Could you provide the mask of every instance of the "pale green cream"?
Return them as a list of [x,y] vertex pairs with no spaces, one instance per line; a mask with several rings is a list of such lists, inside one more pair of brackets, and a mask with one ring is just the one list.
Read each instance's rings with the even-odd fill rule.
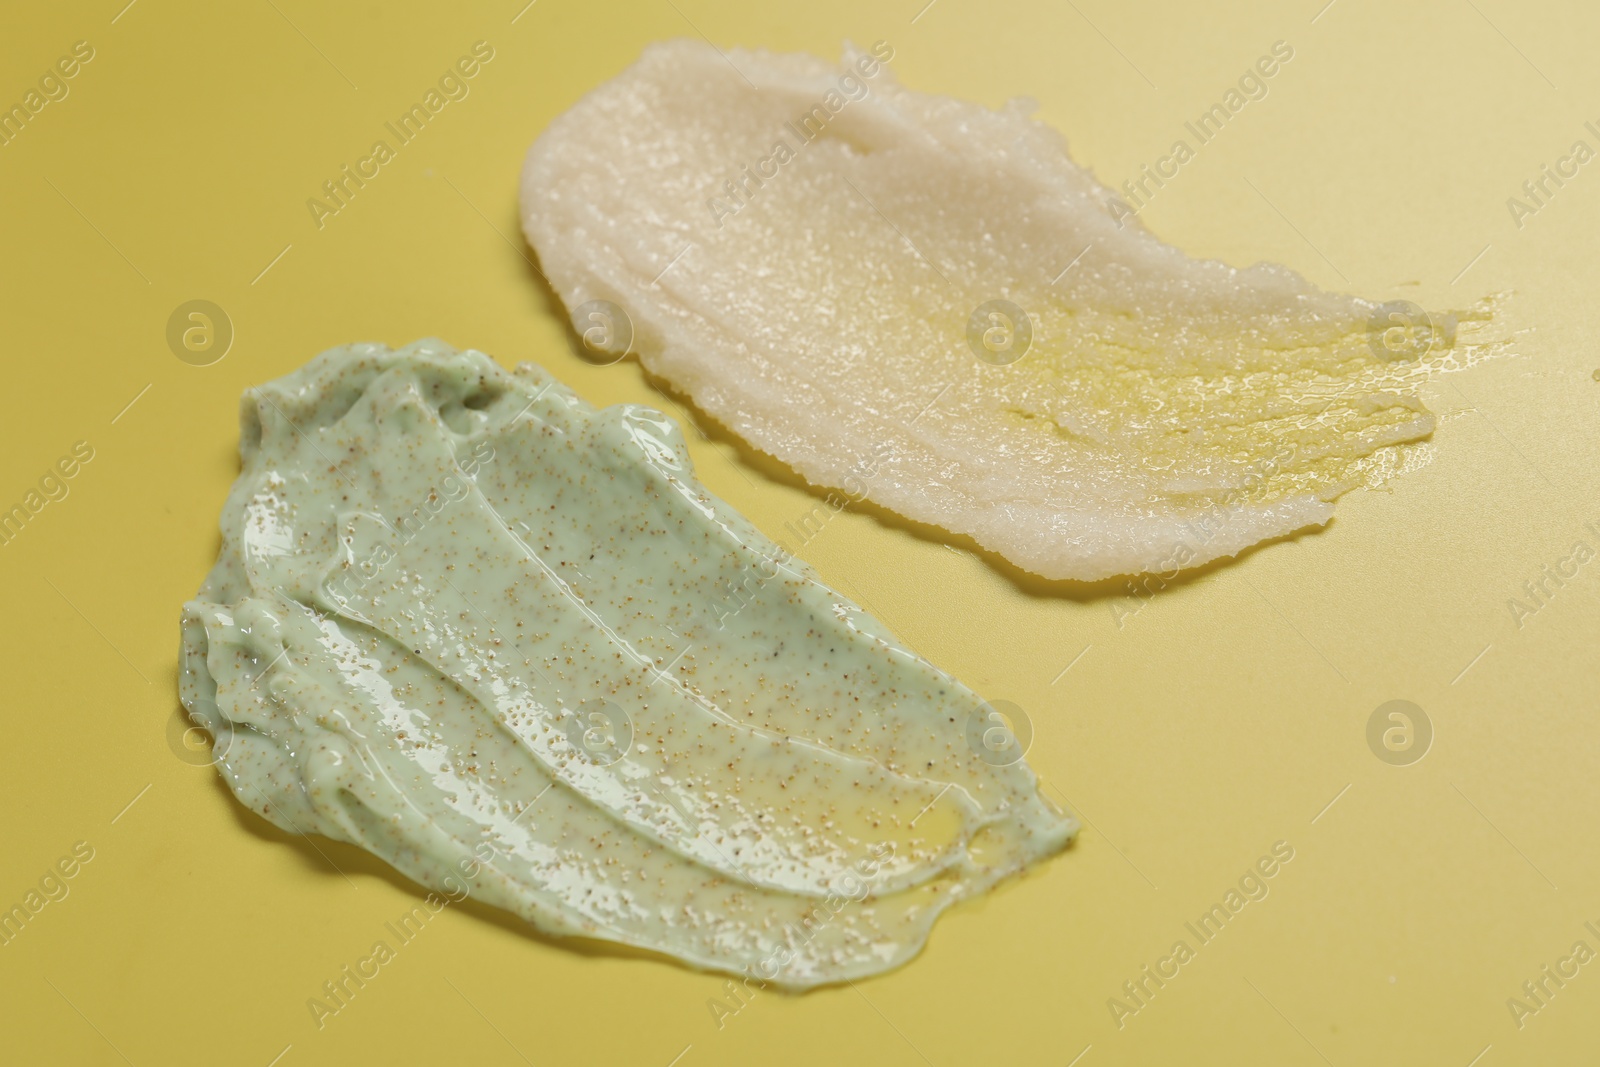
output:
[[289,832],[317,833],[363,846],[426,887],[514,910],[547,934],[593,937],[659,951],[692,963],[795,989],[880,972],[915,955],[940,910],[1065,847],[1077,824],[1042,798],[1031,770],[995,744],[991,708],[917,655],[697,483],[677,428],[661,413],[635,405],[596,410],[528,363],[509,374],[484,355],[424,340],[399,350],[361,344],[327,352],[297,372],[247,393],[242,403],[242,471],[223,510],[221,557],[183,618],[182,701],[214,735],[219,765],[239,800]]

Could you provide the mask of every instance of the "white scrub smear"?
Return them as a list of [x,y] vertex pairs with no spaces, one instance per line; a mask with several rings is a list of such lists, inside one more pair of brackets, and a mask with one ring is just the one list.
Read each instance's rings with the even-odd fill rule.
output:
[[[882,61],[892,49],[848,50],[841,68],[808,56],[734,50],[723,56],[697,40],[651,45],[637,63],[558,117],[529,150],[522,185],[523,226],[551,283],[592,339],[629,341],[643,363],[732,431],[820,486],[843,487],[869,467],[865,498],[906,517],[967,536],[1020,567],[1047,578],[1085,580],[1193,567],[1330,519],[1335,497],[1413,466],[1435,422],[1417,392],[1432,376],[1479,360],[1494,346],[1475,338],[1490,310],[1447,316],[1320,291],[1280,265],[1238,268],[1185,256],[1108,207],[1113,195],[1069,157],[1064,140],[1017,101],[999,110],[901,88]],[[620,314],[593,301],[618,305],[632,330],[591,328]]]
[[514,911],[546,933],[618,941],[782,987],[800,988],[882,972],[915,955],[940,912],[1067,846],[1077,823],[1045,800],[998,710],[915,654],[697,483],[676,425],[648,407],[594,409],[530,363],[509,374],[484,355],[425,340],[395,352],[376,344],[336,349],[244,397],[240,473],[223,511],[221,556],[183,618],[181,699],[216,740],[217,762],[237,799],[290,833],[319,833],[364,847],[424,886]]

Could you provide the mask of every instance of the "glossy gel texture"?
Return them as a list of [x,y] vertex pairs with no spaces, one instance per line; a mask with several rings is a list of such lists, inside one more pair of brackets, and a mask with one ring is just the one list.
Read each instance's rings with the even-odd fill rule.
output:
[[219,766],[237,799],[285,830],[354,842],[433,890],[458,890],[522,915],[542,932],[618,941],[794,989],[882,972],[915,955],[940,911],[1066,846],[1077,824],[1047,802],[991,707],[915,654],[698,484],[676,427],[658,411],[631,405],[596,411],[532,364],[507,374],[485,355],[425,340],[399,350],[360,344],[325,353],[297,372],[248,392],[241,406],[243,470],[223,509],[221,558],[183,617],[182,701],[214,736]]
[[[592,337],[629,336],[642,363],[735,433],[819,486],[840,487],[867,461],[876,468],[865,497],[906,517],[964,536],[1044,578],[1084,580],[1187,569],[1330,519],[1333,499],[1354,486],[1376,484],[1424,458],[1406,444],[1428,437],[1436,424],[1417,391],[1435,372],[1466,364],[1484,349],[1467,337],[1488,312],[1426,320],[1366,301],[1319,290],[1288,268],[1263,263],[1244,269],[1189,257],[1151,235],[1019,100],[999,109],[901,88],[888,67],[893,48],[849,49],[839,67],[805,55],[712,49],[700,40],[661,43],[553,121],[528,152],[522,184],[523,227],[550,282]],[[609,331],[588,302],[618,304],[632,329]]]

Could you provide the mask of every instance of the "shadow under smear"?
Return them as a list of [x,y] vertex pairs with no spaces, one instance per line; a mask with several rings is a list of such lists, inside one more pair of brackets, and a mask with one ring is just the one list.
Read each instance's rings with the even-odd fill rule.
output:
[[584,358],[582,354],[585,350],[581,338],[574,327],[566,305],[549,281],[538,261],[539,253],[528,241],[522,227],[519,184],[519,200],[512,205],[512,227],[517,235],[525,275],[532,287],[538,291],[544,303],[543,310],[560,322],[572,352],[579,360],[591,366],[599,365]]

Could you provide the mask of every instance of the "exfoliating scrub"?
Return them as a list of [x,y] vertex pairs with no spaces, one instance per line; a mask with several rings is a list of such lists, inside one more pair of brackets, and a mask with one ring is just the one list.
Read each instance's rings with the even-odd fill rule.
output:
[[891,72],[894,48],[848,49],[839,67],[808,56],[709,48],[702,40],[651,44],[637,62],[556,118],[530,149],[522,176],[522,225],[552,286],[571,309],[614,304],[640,362],[733,432],[819,486],[838,487],[870,461],[864,497],[894,512],[963,536],[1044,578],[1085,580],[1192,568],[1272,538],[1328,522],[1337,496],[1418,465],[1435,420],[1418,395],[1430,377],[1478,359],[1490,346],[1474,339],[1489,310],[1443,316],[1321,291],[1287,268],[1263,263],[1244,269],[1189,257],[1146,232],[1126,202],[1071,159],[1065,141],[1018,100],[1000,109],[904,89]]
[[630,404],[597,411],[530,363],[508,373],[483,354],[425,340],[395,351],[373,343],[336,349],[242,399],[242,472],[223,507],[221,556],[183,618],[181,699],[213,736],[218,765],[238,800],[287,832],[322,834],[364,847],[422,885],[515,911],[543,933],[614,941],[793,989],[890,970],[918,952],[939,912],[1066,847],[1077,823],[1046,800],[994,708],[919,656],[698,484],[677,427],[659,412]]

